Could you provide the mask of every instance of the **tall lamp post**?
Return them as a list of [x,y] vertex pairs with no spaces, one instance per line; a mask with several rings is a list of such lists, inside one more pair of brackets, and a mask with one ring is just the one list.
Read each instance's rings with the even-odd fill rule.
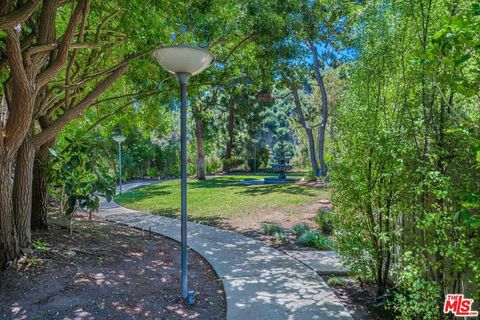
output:
[[180,114],[181,122],[181,280],[182,296],[183,300],[191,304],[194,304],[194,292],[188,290],[187,257],[187,143],[186,139],[187,131],[186,123],[187,115],[187,87],[189,78],[194,75],[198,74],[208,67],[215,57],[208,50],[184,45],[173,46],[161,47],[154,50],[152,56],[166,71],[175,75],[180,85],[181,101],[181,110]]
[[113,136],[113,138],[118,144],[118,158],[119,178],[119,194],[122,194],[122,152],[121,143],[125,141],[126,139],[126,137],[121,135],[115,135],[117,136]]
[[253,147],[253,172],[256,173],[257,171],[257,156],[256,158],[257,152],[257,148],[258,140],[256,139],[252,139]]

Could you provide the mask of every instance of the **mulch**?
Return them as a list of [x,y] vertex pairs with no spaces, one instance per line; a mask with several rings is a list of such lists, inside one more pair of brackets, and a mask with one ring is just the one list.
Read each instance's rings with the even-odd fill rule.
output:
[[65,219],[57,214],[52,214],[49,232],[33,233],[34,246],[35,250],[32,255],[21,259],[17,267],[0,273],[0,319],[210,319],[225,319],[226,306],[223,288],[210,265],[201,256],[189,250],[189,287],[197,293],[196,305],[190,306],[182,303],[180,297],[180,247],[179,243],[161,236],[104,221],[97,218],[90,220],[85,215],[75,218],[73,235],[69,235]]

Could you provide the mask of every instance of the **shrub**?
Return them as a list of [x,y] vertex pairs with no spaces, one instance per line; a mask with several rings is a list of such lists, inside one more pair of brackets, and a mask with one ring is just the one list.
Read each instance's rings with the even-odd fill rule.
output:
[[303,224],[298,224],[294,226],[291,230],[293,234],[297,237],[299,237],[306,232],[310,231],[311,230],[308,224],[302,223]]
[[275,223],[265,223],[263,224],[262,225],[262,229],[264,234],[269,236],[273,236],[276,232],[283,232],[283,228],[279,225]]
[[40,253],[44,253],[42,252],[48,251],[48,244],[44,241],[40,239],[36,240],[33,240],[32,243],[32,247],[33,249],[38,251]]
[[230,159],[224,159],[223,162],[223,167],[224,171],[229,171],[237,168],[244,164],[245,160],[239,157],[233,157]]
[[150,167],[147,171],[147,175],[151,178],[157,178],[158,176],[159,171],[158,170],[156,167]]
[[330,210],[332,209],[324,208],[320,208],[317,213],[315,220],[318,226],[322,232],[323,234],[328,235],[332,234],[333,227],[330,215]]
[[212,157],[207,157],[205,161],[205,170],[207,174],[214,174],[220,172],[221,170],[222,163],[220,159],[214,156],[210,156]]
[[279,230],[274,232],[273,237],[275,241],[282,244],[286,242],[287,238],[285,233],[282,228]]
[[331,244],[330,240],[318,232],[310,231],[308,231],[303,234],[297,239],[297,243],[302,245],[307,246],[313,247],[319,249],[327,249],[331,248]]
[[442,290],[439,284],[432,280],[426,280],[422,277],[424,272],[423,267],[419,267],[417,264],[418,257],[416,257],[410,252],[405,252],[400,262],[402,266],[398,271],[398,278],[396,282],[396,289],[394,293],[393,309],[398,313],[398,319],[406,320],[409,319],[433,319],[438,317],[438,299],[441,295]]
[[315,173],[316,172],[310,171],[304,176],[304,179],[307,181],[316,181],[317,179],[317,177]]
[[327,284],[330,286],[345,286],[346,284],[346,283],[345,279],[338,277],[332,277],[327,280]]

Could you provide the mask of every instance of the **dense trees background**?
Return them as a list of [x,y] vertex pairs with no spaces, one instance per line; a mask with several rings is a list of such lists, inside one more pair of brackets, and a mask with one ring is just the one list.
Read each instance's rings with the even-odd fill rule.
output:
[[189,88],[189,174],[199,179],[220,171],[253,170],[255,156],[258,169],[267,170],[280,140],[286,143],[295,166],[332,182],[336,221],[335,247],[359,277],[377,283],[379,302],[394,309],[400,319],[438,318],[445,293],[459,292],[480,299],[479,230],[480,86],[480,4],[471,1],[429,0],[363,1],[301,0],[279,1],[176,1],[5,0],[0,5],[0,131],[0,266],[9,268],[29,245],[31,228],[48,228],[47,211],[50,196],[64,198],[66,208],[95,208],[95,192],[110,193],[108,185],[117,169],[117,146],[111,138],[118,133],[127,136],[124,146],[124,178],[179,176],[177,82],[150,59],[151,50],[161,45],[184,43],[209,48],[217,58],[212,66],[191,80]]

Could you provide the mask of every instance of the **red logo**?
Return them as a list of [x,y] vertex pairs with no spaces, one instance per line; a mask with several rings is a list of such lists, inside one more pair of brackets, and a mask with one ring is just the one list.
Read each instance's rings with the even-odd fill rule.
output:
[[448,294],[446,297],[443,311],[446,315],[447,313],[452,312],[454,316],[461,317],[474,317],[478,316],[478,312],[471,310],[474,300],[465,298],[463,294]]

